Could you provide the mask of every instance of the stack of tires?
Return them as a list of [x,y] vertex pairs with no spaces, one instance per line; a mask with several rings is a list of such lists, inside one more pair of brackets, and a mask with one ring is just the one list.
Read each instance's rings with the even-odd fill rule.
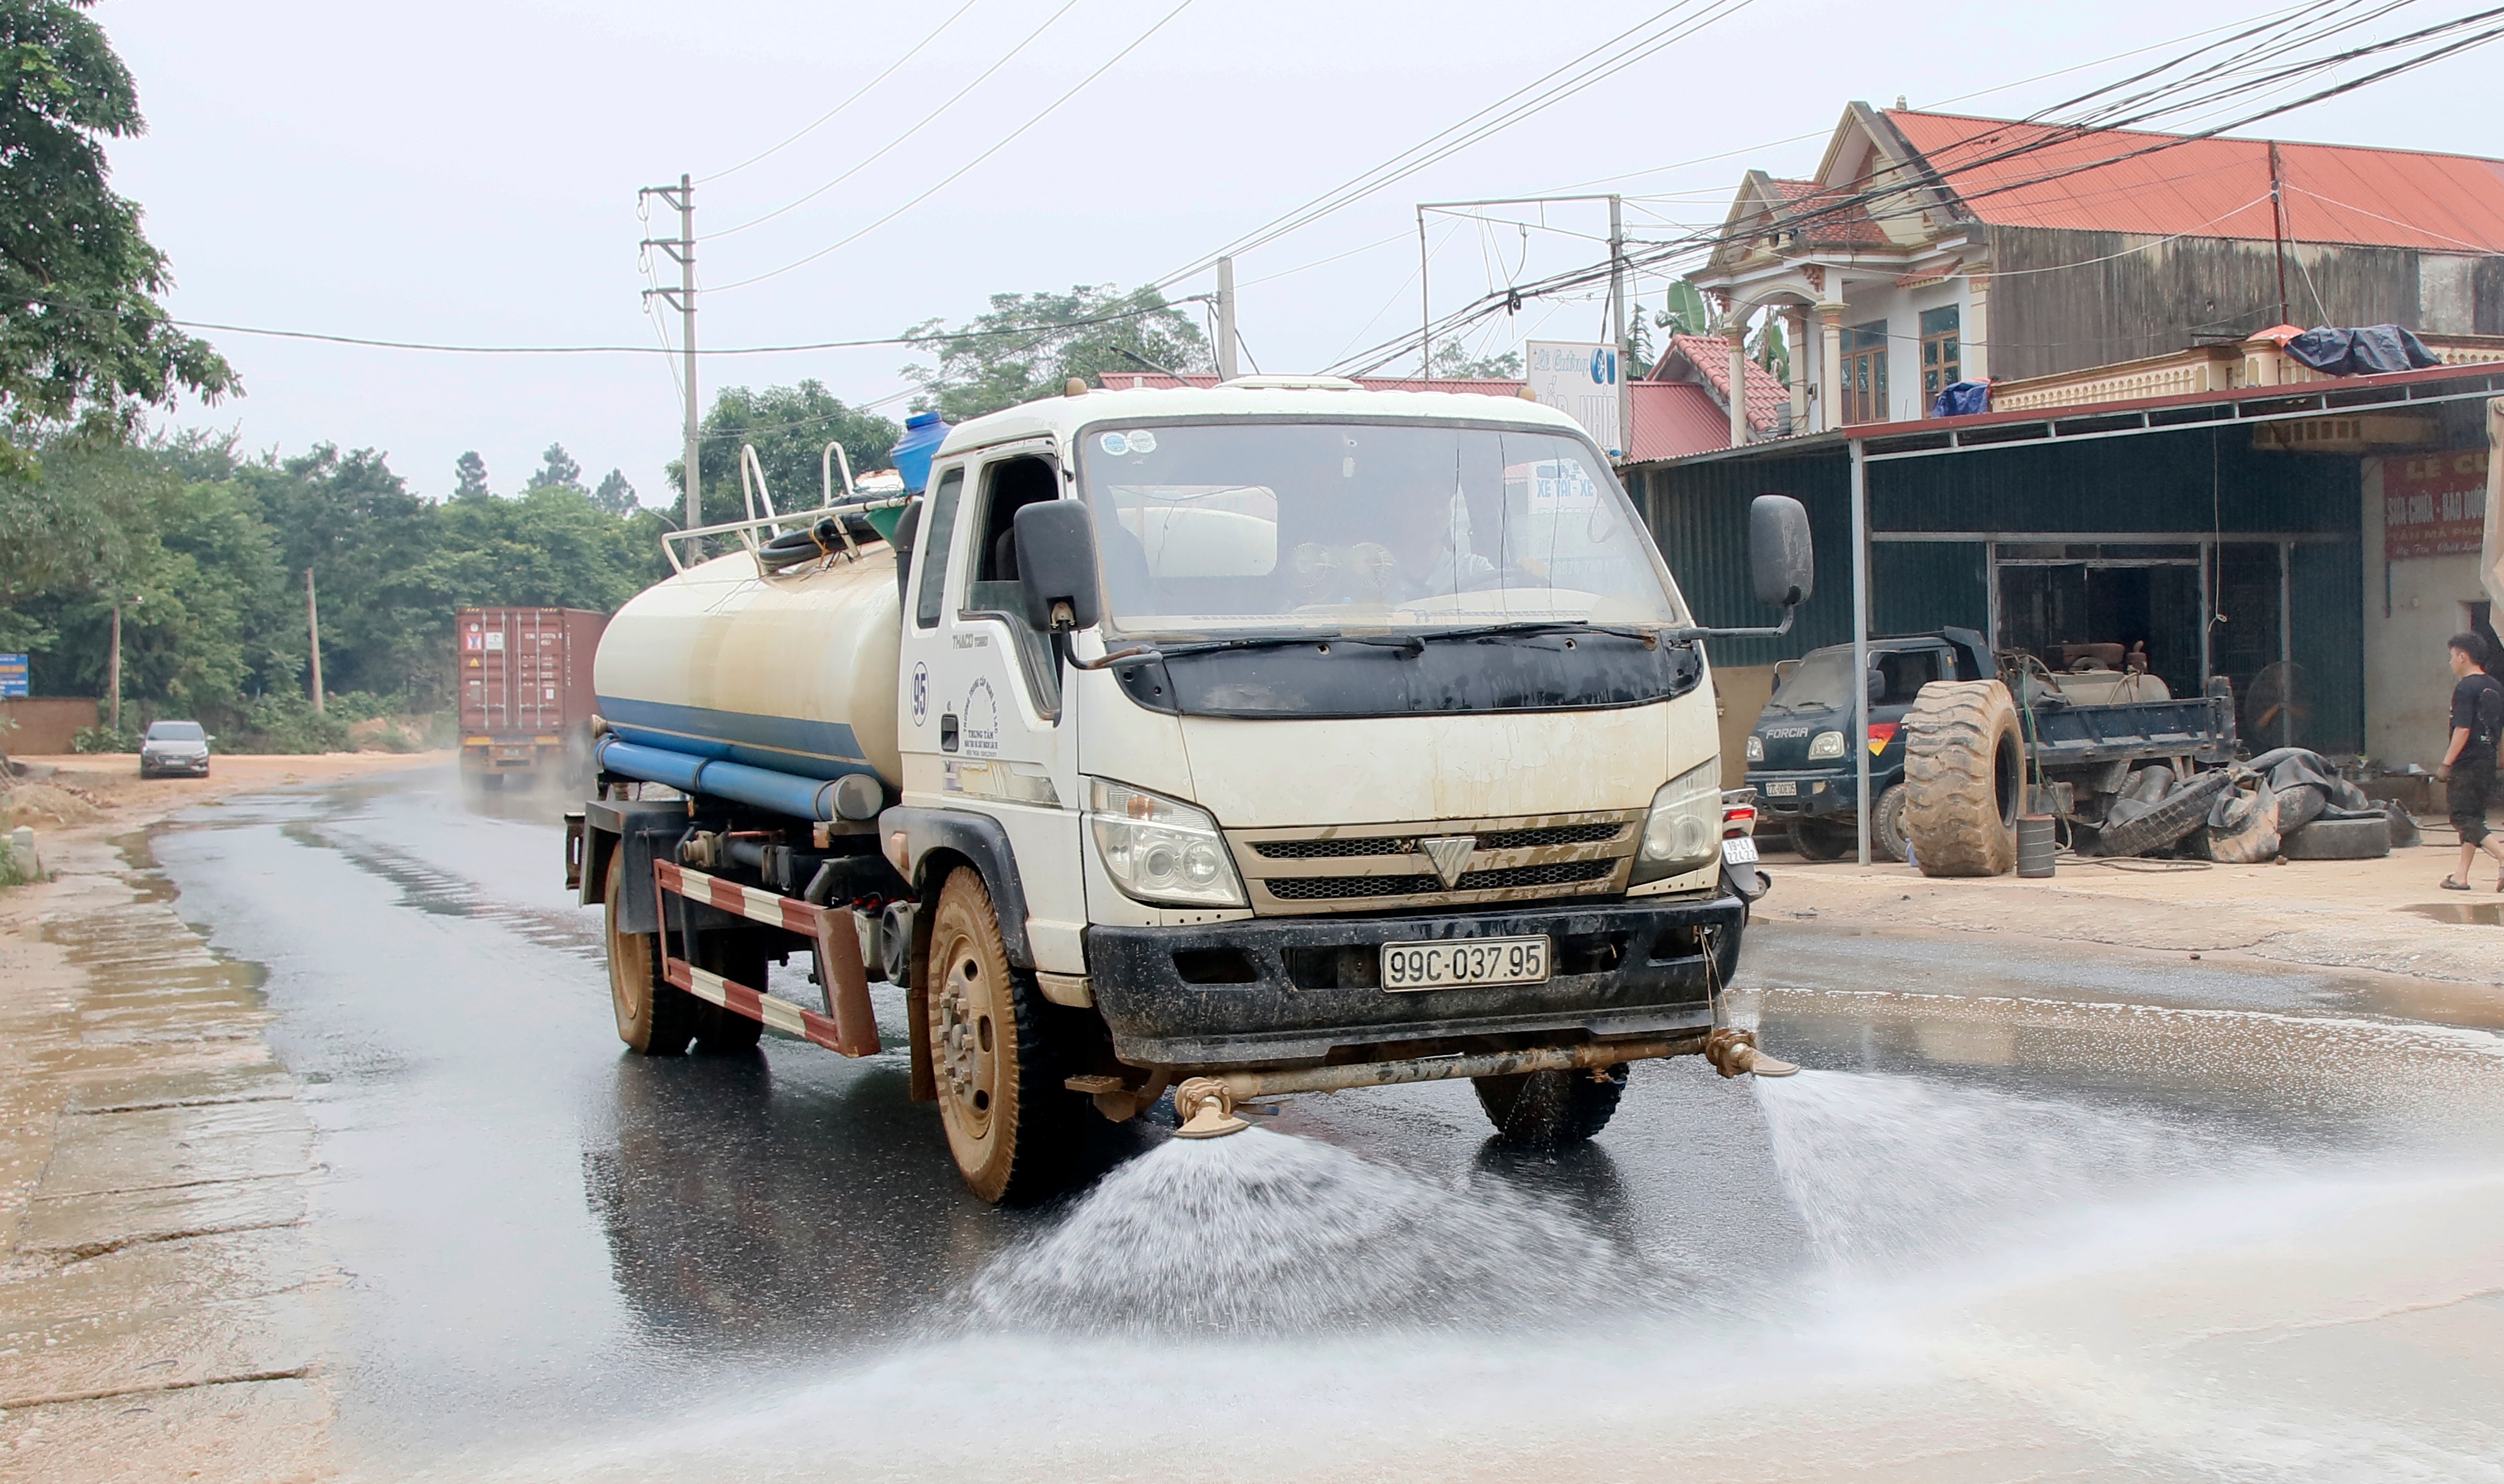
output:
[[[2319,755],[2300,748],[2279,748],[2241,765],[2179,777],[2161,764],[2132,770],[2105,816],[2082,849],[2104,858],[2171,854],[2227,862],[2366,859],[2386,855],[2395,844],[2413,843],[2417,827],[2405,812],[2374,806]],[[2017,819],[2024,807],[2027,767],[2014,701],[2000,680],[1927,684],[1906,719],[1902,821],[1920,870],[1930,877],[1998,877],[2015,868]]]

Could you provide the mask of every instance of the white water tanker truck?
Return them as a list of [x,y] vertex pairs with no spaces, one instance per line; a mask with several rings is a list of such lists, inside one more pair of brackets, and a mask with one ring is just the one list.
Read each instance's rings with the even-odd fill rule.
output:
[[852,1056],[881,1051],[869,977],[903,985],[913,1097],[934,1101],[962,1177],[985,1199],[1026,1199],[1052,1191],[1087,1118],[1131,1119],[1171,1089],[1186,1135],[1232,1131],[1236,1104],[1290,1093],[1469,1077],[1503,1138],[1531,1144],[1587,1138],[1610,1119],[1632,1060],[1700,1053],[1727,1073],[1785,1071],[1720,1013],[1756,877],[1749,843],[1727,846],[1705,638],[1786,632],[1813,578],[1805,516],[1796,501],[1766,496],[1751,511],[1755,592],[1784,613],[1775,629],[1700,629],[1606,460],[1569,417],[1515,397],[1367,392],[1336,378],[1243,378],[1213,389],[1070,392],[956,427],[910,501],[848,500],[831,480],[821,508],[682,534],[732,545],[639,595],[610,621],[597,654],[599,792],[570,823],[568,867],[585,904],[604,905],[617,1030],[639,1053],[753,1045],[768,1025]]

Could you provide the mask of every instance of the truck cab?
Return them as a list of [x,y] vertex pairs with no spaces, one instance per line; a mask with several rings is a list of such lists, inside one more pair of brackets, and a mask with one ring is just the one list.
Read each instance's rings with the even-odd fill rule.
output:
[[[1787,827],[1797,851],[1811,860],[1833,860],[1857,851],[1860,782],[1851,738],[1856,725],[1852,644],[1817,648],[1787,670],[1748,738],[1746,782],[1756,789],[1760,828]],[[1904,720],[1926,683],[1995,678],[2000,672],[1986,641],[1976,631],[1949,628],[1926,635],[1869,638],[1867,674],[1873,857],[1899,862],[1906,858],[1903,819]]]

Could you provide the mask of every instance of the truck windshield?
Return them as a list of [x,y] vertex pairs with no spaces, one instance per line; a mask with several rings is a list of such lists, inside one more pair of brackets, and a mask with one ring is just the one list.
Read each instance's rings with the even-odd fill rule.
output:
[[1764,707],[1768,711],[1833,710],[1853,706],[1852,654],[1849,649],[1811,652],[1782,682]]
[[1684,621],[1669,577],[1605,463],[1584,439],[1552,431],[1385,423],[1295,421],[1090,429],[1079,446],[1082,486],[1096,517],[1110,619],[1125,632],[1172,634],[1433,627],[1565,621],[1660,627]]

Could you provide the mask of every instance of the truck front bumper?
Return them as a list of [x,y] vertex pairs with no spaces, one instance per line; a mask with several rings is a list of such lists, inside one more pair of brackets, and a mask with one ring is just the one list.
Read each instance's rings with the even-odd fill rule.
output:
[[[1702,898],[1571,905],[1497,913],[1319,919],[1255,919],[1184,927],[1090,927],[1086,939],[1094,996],[1123,1061],[1135,1065],[1201,1070],[1374,1058],[1499,1044],[1561,1044],[1588,1038],[1650,1035],[1710,1027],[1707,947],[1716,950],[1724,982],[1736,959],[1746,905],[1736,894]],[[1397,992],[1379,988],[1379,949],[1385,943],[1536,935],[1551,938],[1550,977],[1546,983]]]
[[[1747,784],[1756,790],[1756,804],[1760,818],[1786,824],[1803,817],[1816,819],[1836,813],[1858,813],[1858,774],[1848,766],[1834,771],[1778,771],[1751,770],[1746,776]],[[1885,773],[1872,771],[1872,790],[1882,794],[1891,780]],[[1789,783],[1791,793],[1775,795],[1771,790],[1776,783]]]

